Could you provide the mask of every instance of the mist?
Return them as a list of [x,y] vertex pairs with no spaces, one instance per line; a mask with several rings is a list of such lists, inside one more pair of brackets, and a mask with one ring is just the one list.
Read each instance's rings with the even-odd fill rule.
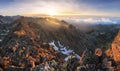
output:
[[77,26],[75,27],[83,31],[89,31],[87,30],[97,29],[98,27],[96,26],[101,25],[107,25],[105,26],[110,25],[115,25],[120,24],[120,18],[118,17],[94,17],[96,16],[92,17],[87,17],[73,16],[75,17],[71,16],[73,17],[57,17],[58,19],[63,20],[69,23],[70,24],[75,25],[73,26]]

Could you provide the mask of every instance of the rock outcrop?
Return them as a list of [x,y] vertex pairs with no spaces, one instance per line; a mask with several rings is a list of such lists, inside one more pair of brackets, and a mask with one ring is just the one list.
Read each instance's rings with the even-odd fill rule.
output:
[[113,57],[116,62],[120,62],[120,31],[119,31],[112,44],[112,47]]

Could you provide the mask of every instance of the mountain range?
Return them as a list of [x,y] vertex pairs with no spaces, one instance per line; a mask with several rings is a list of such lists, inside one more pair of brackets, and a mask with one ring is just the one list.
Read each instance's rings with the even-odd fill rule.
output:
[[[101,25],[100,24],[96,25],[91,25],[91,26],[87,28],[85,28],[89,31],[85,31],[78,29],[82,27],[78,24],[77,26],[73,24],[70,24],[63,20],[59,20],[55,18],[47,17],[41,17],[37,18],[33,17],[15,16],[12,17],[8,16],[0,16],[0,54],[1,58],[0,66],[5,70],[9,71],[9,69],[13,68],[13,71],[16,68],[24,69],[26,71],[30,71],[25,68],[28,68],[29,70],[29,65],[31,65],[30,68],[35,68],[37,64],[38,65],[45,61],[46,60],[50,61],[50,60],[54,59],[60,64],[65,61],[68,60],[69,55],[73,55],[79,60],[80,56],[81,58],[83,53],[86,49],[94,53],[95,48],[101,48],[104,53],[107,49],[111,48],[111,45],[118,32],[120,28],[120,26],[119,24]],[[73,70],[71,71],[74,71],[74,69],[77,64],[73,66]],[[88,29],[91,27],[94,27],[94,29]],[[29,60],[28,63],[26,62],[25,61],[25,60]],[[66,70],[64,71],[68,71],[70,70]],[[8,62],[6,60],[7,58]],[[59,68],[58,71],[60,71]]]

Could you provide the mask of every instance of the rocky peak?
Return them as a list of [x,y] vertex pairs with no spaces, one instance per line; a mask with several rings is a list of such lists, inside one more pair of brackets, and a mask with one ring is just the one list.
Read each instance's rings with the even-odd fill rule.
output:
[[114,59],[116,62],[120,62],[120,31],[119,31],[112,44],[112,50]]

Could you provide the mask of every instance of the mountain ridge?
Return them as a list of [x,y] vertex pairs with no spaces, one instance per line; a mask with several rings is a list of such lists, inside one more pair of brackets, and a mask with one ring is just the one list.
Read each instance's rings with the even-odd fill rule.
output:
[[[9,68],[9,64],[14,70],[14,66],[13,68],[12,65],[19,68],[19,67],[23,69],[24,67],[25,69],[29,67],[33,69],[34,68],[38,65],[41,64],[39,60],[38,61],[36,60],[40,58],[40,59],[42,62],[41,58],[45,58],[46,59],[42,59],[45,60],[47,59],[48,62],[52,60],[54,60],[60,64],[71,59],[71,55],[73,55],[73,58],[74,56],[76,61],[75,61],[69,66],[73,65],[72,67],[73,71],[74,71],[79,63],[80,56],[85,55],[83,54],[86,50],[89,53],[94,55],[94,51],[96,48],[100,48],[104,51],[103,52],[109,48],[115,36],[116,36],[119,29],[120,28],[116,28],[116,26],[111,26],[111,25],[107,27],[99,26],[98,29],[87,31],[89,32],[84,32],[78,29],[74,26],[64,21],[60,21],[54,18],[40,18],[24,17],[20,17],[20,18],[9,24],[9,26],[5,26],[5,28],[4,30],[8,29],[10,31],[6,34],[4,35],[1,44],[2,42],[0,49],[1,60],[3,60],[3,63],[0,63],[2,67],[3,69]],[[4,61],[5,63],[7,58],[9,60],[8,64],[4,63]],[[27,60],[27,59],[29,60],[28,63],[24,61],[24,59]],[[75,65],[74,64],[74,62],[76,62]],[[99,28],[104,27],[101,29]],[[113,27],[112,28],[112,29],[109,28]],[[35,64],[36,62],[37,64],[37,65]]]

